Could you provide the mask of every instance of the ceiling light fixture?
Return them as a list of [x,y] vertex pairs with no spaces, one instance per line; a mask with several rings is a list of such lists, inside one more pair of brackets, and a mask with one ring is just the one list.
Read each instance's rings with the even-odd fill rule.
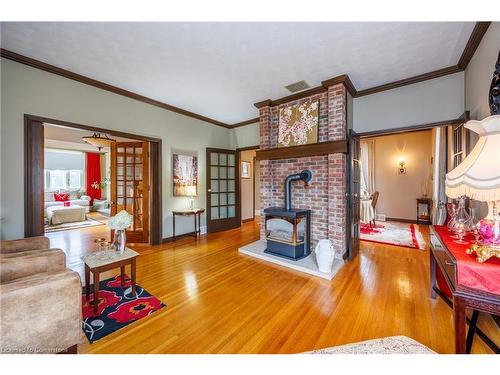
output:
[[110,144],[116,142],[116,141],[117,140],[109,138],[105,133],[102,137],[100,133],[95,133],[91,136],[82,137],[82,140],[87,143],[96,147],[100,152],[103,147],[111,146],[110,145]]

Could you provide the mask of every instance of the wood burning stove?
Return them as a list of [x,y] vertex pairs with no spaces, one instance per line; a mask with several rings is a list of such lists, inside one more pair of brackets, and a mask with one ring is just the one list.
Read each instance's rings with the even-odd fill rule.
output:
[[301,172],[288,176],[285,181],[285,207],[271,207],[264,209],[265,217],[265,235],[267,242],[267,248],[264,252],[295,260],[303,258],[310,254],[311,220],[311,210],[307,209],[292,209],[291,204],[291,185],[292,181],[302,180],[306,185],[312,179],[312,173],[308,169]]

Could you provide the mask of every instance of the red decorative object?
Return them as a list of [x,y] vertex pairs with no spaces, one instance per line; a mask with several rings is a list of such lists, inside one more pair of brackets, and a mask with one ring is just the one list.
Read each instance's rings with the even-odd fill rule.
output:
[[64,201],[63,204],[64,207],[69,207],[71,204],[71,202],[69,201]]
[[67,193],[54,193],[54,200],[58,202],[64,202],[69,200],[69,194]]
[[108,315],[108,317],[115,320],[119,323],[126,323],[135,320],[140,319],[161,308],[163,304],[157,298],[153,297],[145,297],[129,301],[118,306],[116,310]]
[[490,258],[487,262],[481,263],[477,262],[474,253],[470,255],[466,254],[466,249],[470,247],[474,240],[472,235],[468,234],[463,238],[470,243],[464,244],[456,243],[451,237],[451,233],[443,226],[433,226],[436,232],[457,261],[457,283],[465,287],[480,290],[491,293],[500,295],[500,258]]
[[92,186],[95,181],[101,181],[101,171],[100,154],[96,153],[86,153],[86,194],[91,197],[90,206],[94,205],[92,200],[101,198],[101,190],[100,185],[97,189]]
[[99,290],[98,307],[97,314],[94,314],[93,309],[93,299],[87,301],[84,294],[82,297],[82,311],[83,319],[87,319],[88,317],[92,317],[101,315],[104,310],[108,307],[116,304],[122,300],[122,297],[118,296],[114,291],[103,290]]

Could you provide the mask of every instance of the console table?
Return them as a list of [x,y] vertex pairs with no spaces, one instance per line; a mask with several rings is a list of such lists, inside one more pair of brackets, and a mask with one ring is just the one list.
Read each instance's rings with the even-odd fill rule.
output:
[[[446,299],[436,282],[436,276],[439,270],[451,293],[454,316],[455,334],[455,348],[457,354],[467,353],[470,349],[477,319],[478,312],[483,312],[500,316],[500,259],[493,258],[484,263],[480,263],[475,260],[475,255],[469,255],[465,252],[472,242],[472,236],[466,236],[464,240],[469,240],[469,244],[457,244],[451,237],[446,226],[431,226],[430,231],[430,256],[431,298],[435,299],[436,292]],[[466,341],[466,308],[474,309],[469,334]],[[490,341],[489,346],[493,346],[493,351],[498,351],[498,347]]]
[[195,238],[199,236],[201,232],[200,226],[201,218],[201,214],[205,212],[205,209],[201,208],[197,208],[199,209],[186,210],[182,211],[173,211],[173,235],[172,240],[175,241],[176,239],[176,216],[194,216],[194,231],[193,233]]

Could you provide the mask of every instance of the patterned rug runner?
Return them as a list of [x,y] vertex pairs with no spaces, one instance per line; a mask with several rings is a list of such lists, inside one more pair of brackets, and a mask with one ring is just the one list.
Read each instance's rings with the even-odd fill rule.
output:
[[417,249],[425,249],[425,241],[422,234],[419,230],[418,225],[414,224],[401,223],[397,222],[377,222],[373,227],[366,223],[361,223],[360,234],[360,239],[366,241],[386,244]]
[[91,218],[87,218],[87,219],[88,220],[75,222],[67,223],[52,225],[45,225],[45,233],[48,233],[61,231],[73,229],[77,229],[96,226],[103,225],[106,223]]
[[[82,291],[83,329],[84,332],[91,343],[104,337],[124,327],[133,322],[150,315],[166,306],[158,299],[150,294],[141,286],[136,284],[136,296],[132,295],[130,286],[132,282],[127,275],[125,279],[124,287],[121,287],[121,277],[117,276],[112,278],[104,280],[99,283],[98,304],[97,314],[93,314],[93,293],[91,293],[89,301],[86,300],[85,291],[84,287]],[[94,289],[91,284],[91,291]]]

